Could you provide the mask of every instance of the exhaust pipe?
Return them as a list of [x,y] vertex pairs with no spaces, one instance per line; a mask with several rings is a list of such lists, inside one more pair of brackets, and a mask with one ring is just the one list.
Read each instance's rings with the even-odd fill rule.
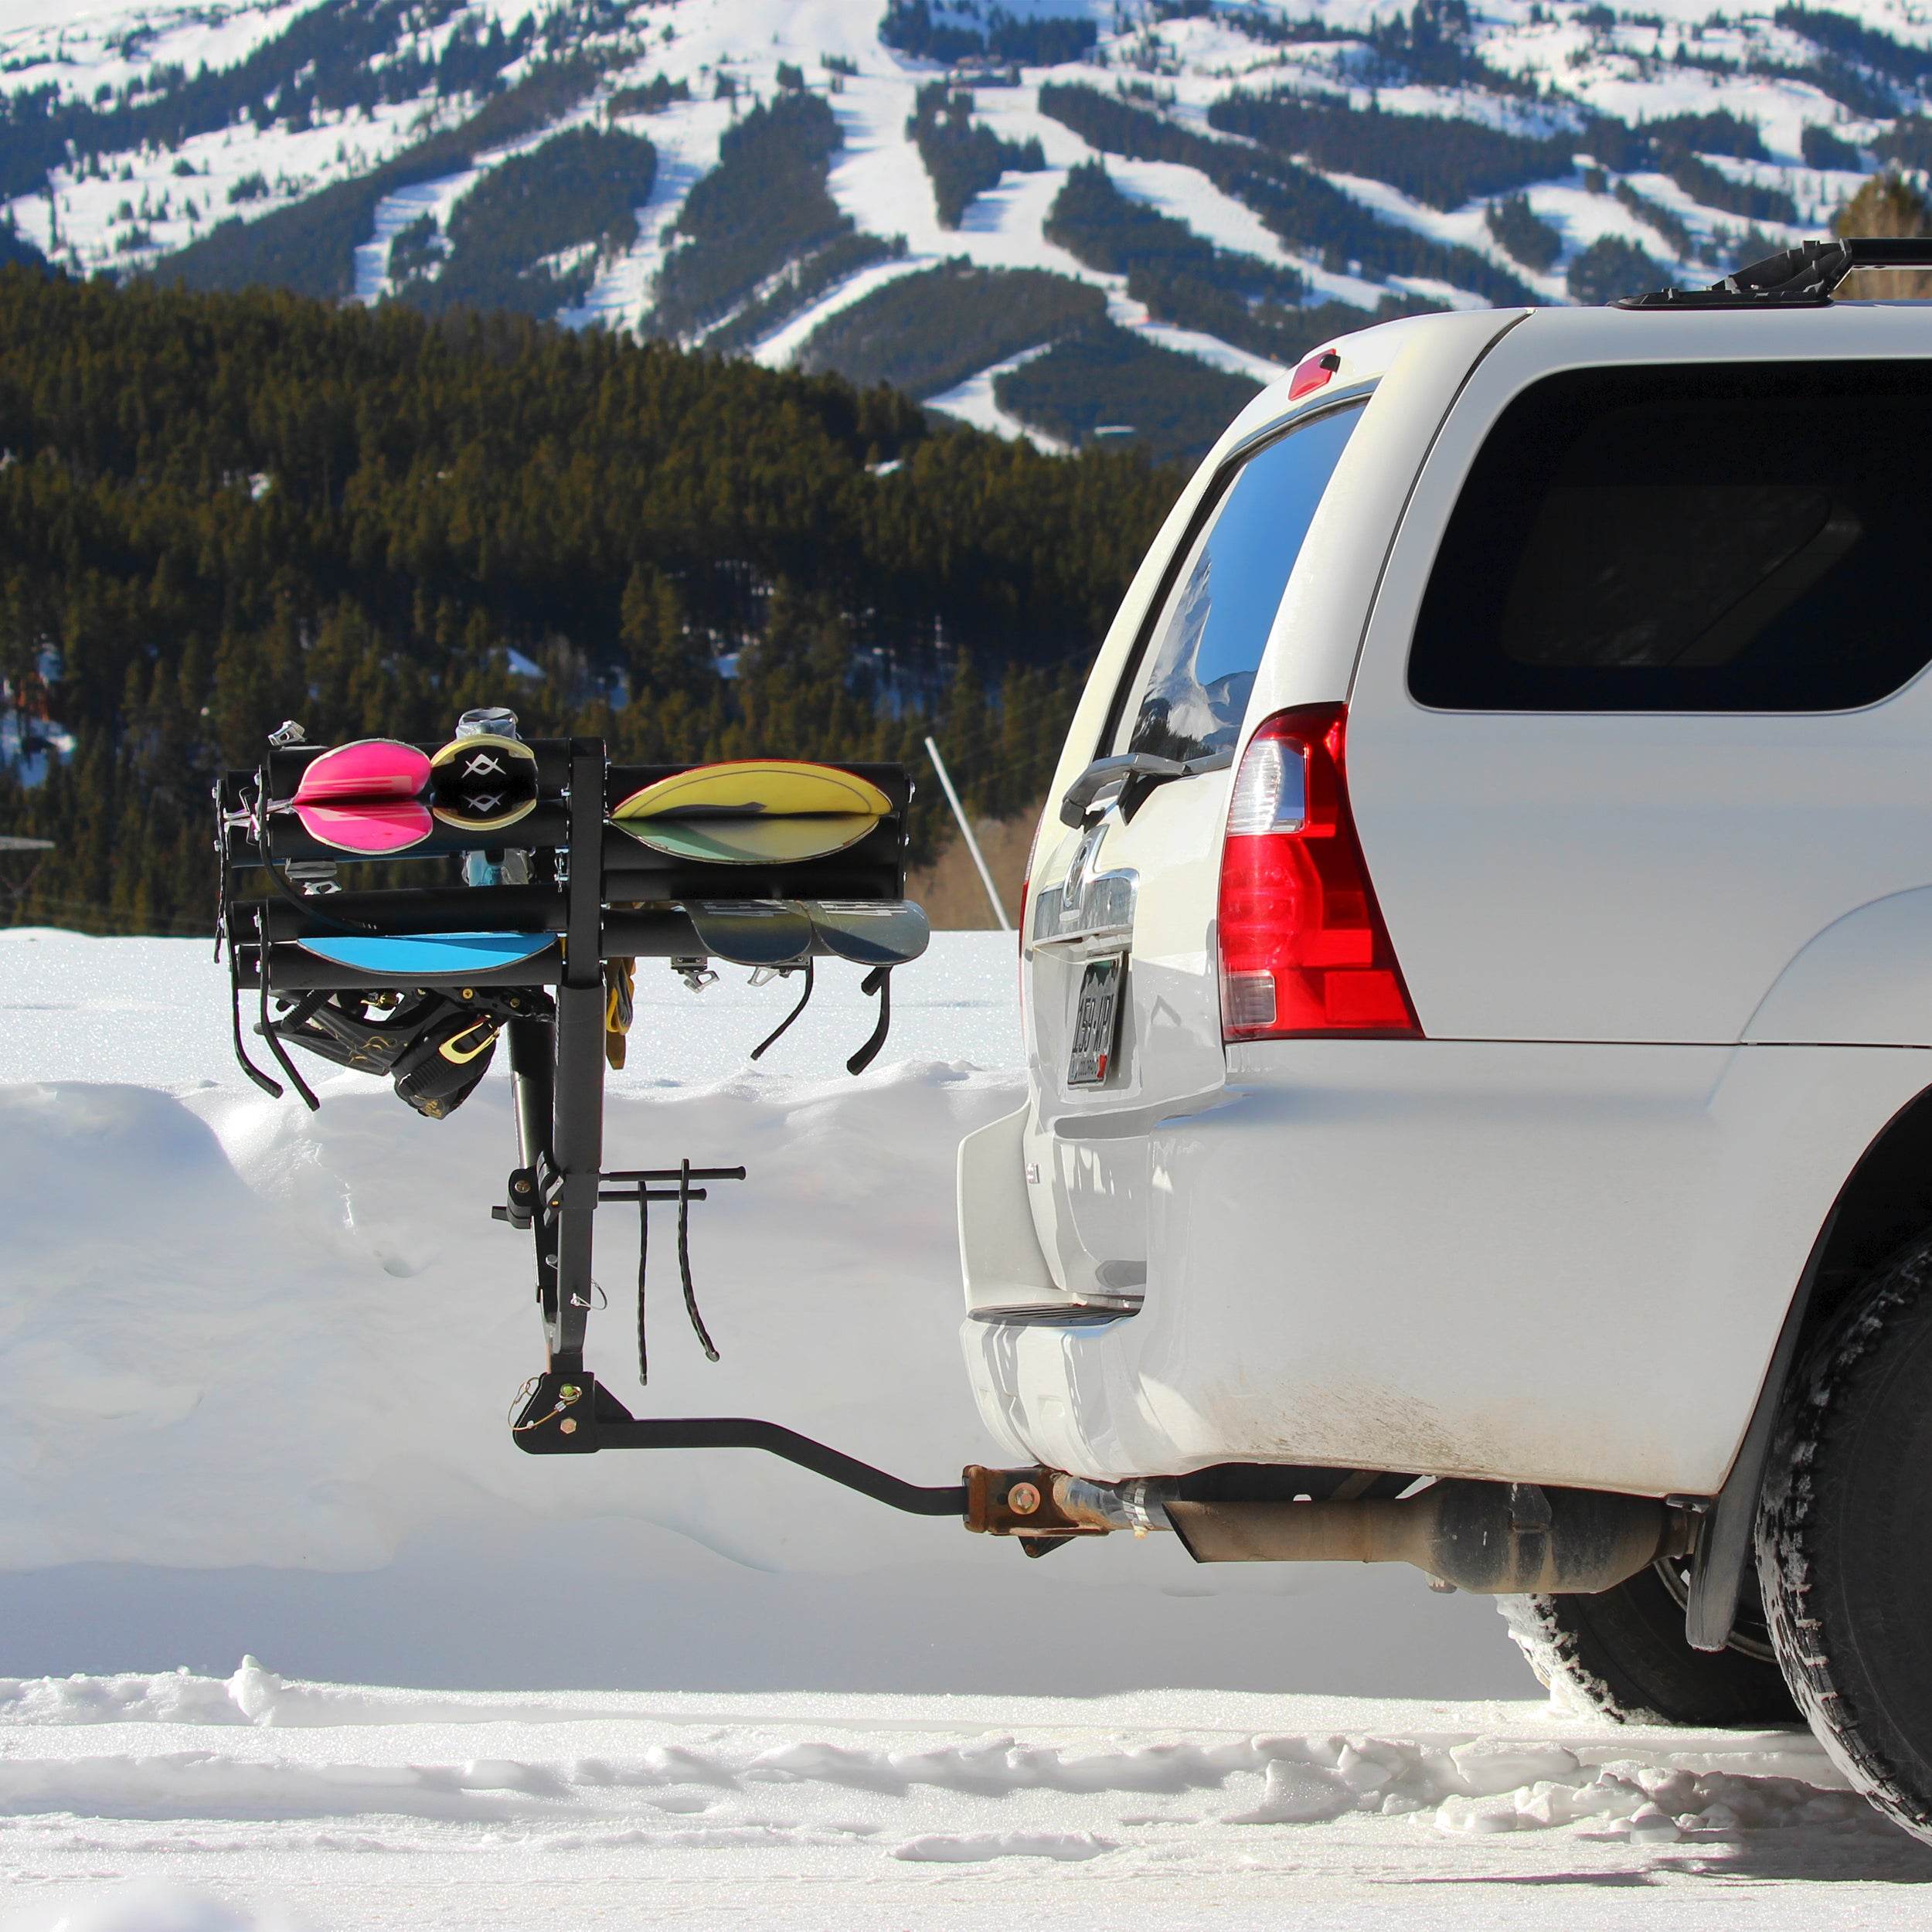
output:
[[1286,1561],[1406,1562],[1459,1589],[1477,1594],[1593,1594],[1614,1587],[1671,1553],[1689,1519],[1653,1499],[1596,1492],[1464,1481],[1440,1481],[1404,1500],[1298,1504],[1168,1502],[1165,1512],[1183,1544],[1197,1562]]
[[1105,1484],[1040,1468],[1026,1471],[968,1471],[968,1527],[988,1533],[1022,1536],[1036,1550],[1046,1541],[1114,1532],[1172,1529],[1196,1562],[1407,1562],[1440,1582],[1474,1594],[1594,1594],[1615,1587],[1663,1556],[1686,1553],[1695,1531],[1692,1517],[1655,1499],[1607,1492],[1467,1481],[1440,1480],[1407,1498],[1294,1502],[1187,1500],[1185,1478]]

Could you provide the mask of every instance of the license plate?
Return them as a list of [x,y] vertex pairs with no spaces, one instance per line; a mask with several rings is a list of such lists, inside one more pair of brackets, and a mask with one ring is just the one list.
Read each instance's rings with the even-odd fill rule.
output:
[[1114,1058],[1120,1022],[1120,997],[1124,976],[1125,954],[1112,954],[1090,960],[1085,964],[1075,1013],[1073,1042],[1067,1077],[1068,1086],[1097,1086],[1105,1083]]

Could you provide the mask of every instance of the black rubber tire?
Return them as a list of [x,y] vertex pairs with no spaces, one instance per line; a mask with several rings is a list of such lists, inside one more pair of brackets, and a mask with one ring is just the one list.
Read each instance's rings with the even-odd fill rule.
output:
[[1609,1590],[1590,1595],[1530,1596],[1502,1600],[1512,1635],[1544,1685],[1621,1723],[1669,1724],[1706,1729],[1760,1728],[1795,1723],[1800,1715],[1760,1631],[1753,1641],[1753,1604],[1741,1604],[1739,1647],[1715,1653],[1696,1651],[1686,1641],[1682,1594],[1655,1565]]
[[1775,1650],[1798,1702],[1821,1742],[1854,1787],[1915,1838],[1932,1844],[1932,1237],[1922,1237],[1878,1270],[1802,1366],[1786,1396],[1757,1526],[1757,1560]]

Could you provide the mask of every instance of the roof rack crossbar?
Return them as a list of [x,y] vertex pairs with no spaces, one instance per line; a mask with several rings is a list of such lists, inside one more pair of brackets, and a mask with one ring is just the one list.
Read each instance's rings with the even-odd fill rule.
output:
[[1744,267],[1703,290],[1671,288],[1619,300],[1611,306],[1629,310],[1815,307],[1828,305],[1842,279],[1856,269],[1932,269],[1932,237],[1858,238],[1811,240]]

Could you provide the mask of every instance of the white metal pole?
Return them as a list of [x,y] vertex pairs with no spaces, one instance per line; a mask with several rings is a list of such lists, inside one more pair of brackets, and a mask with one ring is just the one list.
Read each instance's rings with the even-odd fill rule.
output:
[[1002,932],[1013,930],[991,874],[939,750],[933,738],[930,735],[923,740],[942,788],[951,807],[991,905]]

